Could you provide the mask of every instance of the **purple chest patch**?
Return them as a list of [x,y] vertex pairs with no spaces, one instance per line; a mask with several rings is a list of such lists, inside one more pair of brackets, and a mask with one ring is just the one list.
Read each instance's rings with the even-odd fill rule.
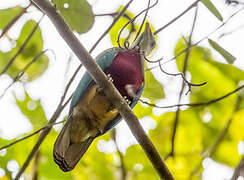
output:
[[144,81],[141,66],[141,58],[137,51],[131,51],[121,51],[117,54],[110,67],[104,71],[106,74],[110,74],[113,79],[113,82],[115,86],[121,94],[123,96],[127,96],[130,100],[132,99],[128,94],[126,89],[126,85],[132,85],[134,93],[138,93],[137,92],[142,86]]

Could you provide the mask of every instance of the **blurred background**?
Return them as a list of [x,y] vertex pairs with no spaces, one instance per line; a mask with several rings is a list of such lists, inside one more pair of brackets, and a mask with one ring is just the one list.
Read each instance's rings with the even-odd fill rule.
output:
[[[184,61],[188,60],[186,78],[193,83],[199,83],[208,82],[204,86],[192,87],[189,94],[187,85],[182,88],[183,79],[179,76],[169,76],[160,70],[158,63],[147,63],[147,68],[152,70],[146,72],[146,87],[141,99],[157,106],[153,107],[144,103],[138,103],[134,110],[144,128],[160,153],[166,159],[166,163],[176,179],[230,179],[244,152],[244,114],[242,97],[244,92],[238,92],[218,102],[195,107],[191,106],[164,108],[158,107],[173,105],[180,103],[198,103],[207,102],[227,94],[240,86],[244,78],[243,48],[244,36],[244,14],[242,2],[227,3],[223,0],[216,0],[212,2],[220,14],[214,10],[210,11],[203,3],[199,2],[195,21],[196,8],[192,8],[177,20],[156,35],[157,46],[150,58],[151,62],[162,58],[163,69],[170,73],[177,73],[183,71]],[[44,126],[50,119],[57,108],[66,86],[80,62],[57,32],[49,19],[45,16],[33,5],[29,6],[29,0],[0,1],[0,35],[11,21],[26,8],[20,17],[0,39],[0,148],[5,145],[33,132]],[[63,173],[53,161],[52,150],[54,142],[63,125],[55,125],[21,178],[26,179],[88,179],[158,179],[157,175],[141,149],[124,121],[116,127],[116,135],[107,134],[99,138],[94,142],[78,165],[72,172]],[[53,0],[81,42],[88,51],[113,21],[115,16],[128,2],[127,0],[86,0],[73,1],[63,0]],[[6,149],[0,150],[0,180],[14,178],[38,139],[38,134]],[[160,0],[155,7],[149,10],[147,19],[154,31],[158,30],[189,7],[194,1],[189,0],[179,1]],[[116,45],[118,32],[130,18],[137,14],[147,7],[147,1],[133,0],[126,13],[127,17],[123,16],[102,40],[91,54],[94,58],[103,51]],[[134,39],[135,33],[130,34],[131,30],[138,30],[144,16],[140,16],[133,25],[128,26],[122,34],[121,41]],[[84,68],[78,72],[68,92],[66,99],[72,94],[84,72]],[[34,33],[29,41],[10,66],[6,69],[7,65],[26,41],[32,32]],[[189,50],[189,57],[184,53],[175,59],[176,55],[188,46],[189,42],[198,44]],[[68,114],[68,105],[61,113],[57,121],[62,121]],[[179,121],[175,130],[175,138],[173,138],[175,121]],[[27,70],[22,70],[34,60]],[[192,33],[193,21],[195,25]]]

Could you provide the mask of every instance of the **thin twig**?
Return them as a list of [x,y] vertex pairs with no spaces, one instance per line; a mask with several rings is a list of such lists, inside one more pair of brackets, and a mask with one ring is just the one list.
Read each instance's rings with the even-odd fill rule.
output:
[[0,36],[1,39],[17,21],[25,14],[27,10],[32,4],[31,1],[27,7],[26,7],[18,14],[4,27]]
[[35,156],[33,167],[33,171],[32,180],[38,180],[38,169],[40,161],[40,150],[38,150]]
[[94,14],[95,17],[104,16],[112,16],[113,17],[119,14],[118,12],[113,12],[115,13],[110,13],[98,14]]
[[202,0],[197,0],[193,3],[185,10],[173,19],[165,25],[154,32],[154,35],[158,34],[158,33],[173,23],[181,17],[191,9],[197,5],[199,1],[200,1]]
[[6,66],[5,66],[0,74],[0,75],[4,74],[13,63],[16,59],[17,57],[24,49],[34,34],[39,26],[39,24],[43,18],[44,16],[44,14],[41,18],[33,28],[32,30],[23,43],[19,49],[15,54],[10,60]]
[[[215,141],[205,150],[202,152],[201,153],[201,159],[203,160],[204,158],[212,156],[216,151],[220,144],[224,139],[226,135],[227,134],[231,124],[233,121],[233,115],[240,109],[242,98],[243,97],[239,94],[237,98],[234,111],[233,110],[232,114],[227,123],[223,129],[219,134]],[[192,171],[191,176],[192,176],[197,173],[202,166],[202,163],[199,163],[197,167]]]
[[[138,37],[139,36],[142,29],[144,23],[146,19],[147,15],[149,11],[147,10],[145,13],[143,20],[139,29],[134,40],[135,41]],[[150,4],[150,0],[148,0],[148,4],[147,8],[149,8]]]
[[[169,154],[170,156],[174,156],[175,139],[178,125],[179,122],[180,108],[178,105],[176,112],[173,126],[173,130],[171,140],[171,152]],[[192,26],[189,38],[187,45],[190,46],[192,41],[191,42],[192,37],[196,22],[197,14],[198,10],[198,6],[196,6],[196,8],[195,12]],[[185,75],[187,70],[188,62],[190,54],[190,50],[188,51],[187,51],[185,56],[183,68],[183,72],[182,73],[184,77]],[[180,103],[183,93],[185,86],[185,82],[183,79],[182,83],[181,88],[179,95],[178,103]],[[189,89],[190,91],[190,86]]]
[[13,78],[13,82],[7,87],[5,89],[3,93],[2,94],[1,96],[0,94],[0,100],[1,100],[9,88],[16,82],[21,78],[31,65],[39,59],[39,58],[49,49],[45,50],[36,55],[21,71]]
[[[52,127],[47,127],[46,129],[42,131],[38,139],[37,143],[36,143],[31,151],[28,156],[26,160],[18,172],[15,178],[13,179],[18,180],[25,170],[29,164],[32,159],[35,155],[41,144],[46,137],[49,133]],[[62,106],[62,101],[60,101],[60,102],[57,109],[56,110],[50,120],[49,123],[50,124],[54,123],[59,116],[62,111],[64,108],[64,106]]]
[[191,87],[194,86],[202,86],[206,84],[208,82],[198,83],[200,84],[195,84],[190,82],[186,79],[184,74],[182,72],[178,73],[169,73],[165,71],[162,67],[161,63],[159,61],[159,66],[161,71],[166,74],[172,76],[181,76],[183,80],[188,86],[188,90],[186,94],[186,95],[191,91]]
[[55,6],[52,6],[48,0],[32,0],[37,6],[44,11],[53,23],[59,33],[66,42],[77,56],[82,63],[86,68],[96,83],[103,89],[105,94],[109,100],[113,103],[120,113],[123,118],[125,119],[133,134],[141,146],[154,167],[158,174],[162,179],[166,179],[171,180],[173,178],[167,167],[162,160],[157,150],[152,143],[141,126],[137,118],[133,113],[127,103],[114,86],[112,82],[108,81],[108,78],[95,62],[90,55],[69,28],[57,10]]
[[152,5],[143,10],[135,16],[123,26],[119,32],[117,40],[117,43],[120,48],[123,49],[121,45],[120,44],[120,37],[124,29],[130,24],[134,22],[137,17],[138,17],[143,13],[149,11],[149,9],[150,9],[157,5],[158,1],[159,0],[155,0],[157,1]]
[[128,8],[129,6],[133,1],[134,0],[130,0],[122,10],[122,11],[119,12],[119,13],[112,23],[107,29],[101,36],[97,41],[92,47],[90,51],[91,52],[93,51],[98,44],[103,38],[110,30],[115,24],[119,19],[125,12]]
[[244,24],[242,24],[240,25],[232,30],[231,30],[227,32],[222,33],[218,38],[219,39],[220,39],[228,35],[230,35],[238,31],[243,28],[244,28]]
[[[161,65],[163,65],[169,62],[174,60],[181,55],[186,52],[190,49],[196,46],[206,39],[210,37],[209,36],[213,34],[225,25],[233,18],[237,15],[242,11],[244,10],[244,7],[241,8],[237,11],[231,15],[230,14],[229,18],[216,28],[205,36],[195,43],[192,43],[191,46],[187,47],[178,53],[173,57],[168,60],[161,63]],[[150,70],[157,68],[159,66],[154,66],[152,67],[147,69]]]
[[14,141],[7,145],[0,147],[0,151],[4,149],[9,148],[11,146],[24,140],[35,135],[44,130],[58,124],[65,122],[67,120],[65,120],[55,123],[49,123],[46,125],[37,130],[30,134],[15,141]]
[[116,128],[113,128],[111,132],[111,135],[116,147],[120,160],[120,166],[121,176],[121,180],[126,180],[127,173],[124,162],[124,157],[122,153],[119,149],[116,136],[117,133]]
[[185,106],[197,107],[198,106],[204,106],[212,104],[222,100],[244,88],[244,85],[243,85],[241,86],[240,86],[232,91],[220,97],[206,102],[194,103],[177,104],[173,105],[165,106],[158,106],[154,104],[149,103],[140,99],[140,103],[141,102],[148,105],[156,108],[160,108],[164,109],[167,108],[171,108]]

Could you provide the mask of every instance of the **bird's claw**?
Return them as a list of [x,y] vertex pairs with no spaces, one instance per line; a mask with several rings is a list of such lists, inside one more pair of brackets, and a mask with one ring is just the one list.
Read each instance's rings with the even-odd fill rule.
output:
[[123,96],[123,97],[127,104],[130,104],[132,102],[126,97],[128,96]]
[[113,79],[111,75],[112,74],[107,74],[108,81],[112,82],[112,84],[114,80]]

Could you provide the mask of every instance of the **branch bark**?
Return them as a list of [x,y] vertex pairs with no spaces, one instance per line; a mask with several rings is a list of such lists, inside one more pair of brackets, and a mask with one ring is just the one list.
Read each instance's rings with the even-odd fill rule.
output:
[[143,149],[149,159],[156,170],[161,179],[173,180],[173,177],[165,164],[162,160],[159,154],[149,138],[147,136],[140,124],[137,118],[131,110],[127,103],[121,96],[115,87],[114,87],[112,82],[109,82],[105,74],[104,73],[95,62],[90,55],[76,37],[72,32],[68,26],[52,4],[47,0],[32,0],[50,19],[54,25],[61,36],[66,42],[70,47],[86,68],[94,80],[104,91],[109,100],[114,103],[114,104],[119,111],[121,115],[126,121],[132,132]]

